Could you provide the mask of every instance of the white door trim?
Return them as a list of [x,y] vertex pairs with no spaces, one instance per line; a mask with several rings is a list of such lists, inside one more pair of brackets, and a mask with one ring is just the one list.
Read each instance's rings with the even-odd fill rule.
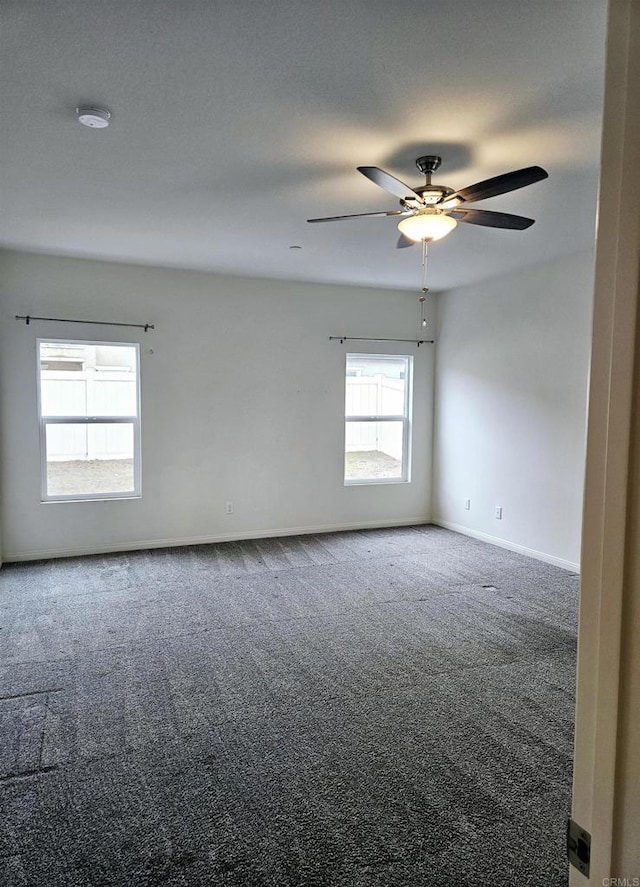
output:
[[[628,558],[625,549],[631,504],[640,494],[632,488],[629,478],[629,456],[633,433],[632,421],[640,246],[640,5],[636,0],[610,0],[596,256],[594,308],[581,571],[582,577],[579,630],[575,755],[574,760],[573,817],[592,835],[590,883],[599,884],[616,873],[616,808],[622,787],[615,782],[618,763],[618,729],[623,712],[620,707],[621,639],[624,596],[639,590],[629,589],[626,569]],[[584,876],[572,868],[570,883],[576,887],[589,883]]]

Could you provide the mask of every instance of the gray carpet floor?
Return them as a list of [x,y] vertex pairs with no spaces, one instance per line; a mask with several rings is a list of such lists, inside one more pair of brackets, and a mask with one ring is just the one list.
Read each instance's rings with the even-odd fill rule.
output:
[[216,887],[481,887],[567,884],[563,837],[570,801],[578,580],[573,574],[433,526],[351,532],[5,565],[0,574],[0,883],[5,887],[212,885]]

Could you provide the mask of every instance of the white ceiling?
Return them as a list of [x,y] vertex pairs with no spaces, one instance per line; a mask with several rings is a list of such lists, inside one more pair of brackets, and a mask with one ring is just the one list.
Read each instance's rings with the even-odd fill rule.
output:
[[[485,202],[484,207],[531,216],[538,222],[526,232],[504,231],[462,224],[444,241],[430,247],[431,289],[449,289],[592,245],[599,157],[606,0],[167,0],[3,0],[2,211],[0,245],[29,250],[266,277],[412,288],[420,287],[419,248],[396,250],[396,220],[378,218],[309,225],[306,218],[398,208],[395,200],[356,172],[356,165],[379,165],[412,186],[424,183],[414,164],[419,154],[440,153],[444,162],[433,180],[457,188],[509,170],[536,164],[548,169],[549,180]],[[103,105],[112,110],[112,125],[106,130],[87,130],[76,121],[75,107],[82,103]]]

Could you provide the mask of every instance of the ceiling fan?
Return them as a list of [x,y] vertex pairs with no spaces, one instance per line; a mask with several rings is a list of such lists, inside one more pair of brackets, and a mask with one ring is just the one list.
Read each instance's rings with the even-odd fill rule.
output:
[[416,159],[416,165],[426,178],[426,185],[411,188],[389,173],[376,167],[362,166],[356,169],[381,188],[399,198],[400,209],[323,218],[308,219],[310,223],[324,222],[363,217],[403,216],[398,225],[400,233],[396,248],[404,248],[419,242],[429,242],[440,239],[453,230],[458,222],[505,229],[524,230],[534,223],[533,219],[508,213],[469,208],[462,205],[513,191],[549,177],[548,173],[540,166],[533,166],[506,173],[477,183],[456,191],[449,187],[431,183],[432,174],[441,166],[441,156],[427,155]]

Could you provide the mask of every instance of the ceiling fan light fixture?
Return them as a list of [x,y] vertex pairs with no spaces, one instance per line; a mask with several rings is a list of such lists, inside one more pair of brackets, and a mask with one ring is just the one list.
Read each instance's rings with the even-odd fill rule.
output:
[[425,240],[430,242],[441,239],[453,230],[457,224],[456,220],[435,209],[426,209],[408,217],[399,222],[398,229],[405,237],[416,242]]

